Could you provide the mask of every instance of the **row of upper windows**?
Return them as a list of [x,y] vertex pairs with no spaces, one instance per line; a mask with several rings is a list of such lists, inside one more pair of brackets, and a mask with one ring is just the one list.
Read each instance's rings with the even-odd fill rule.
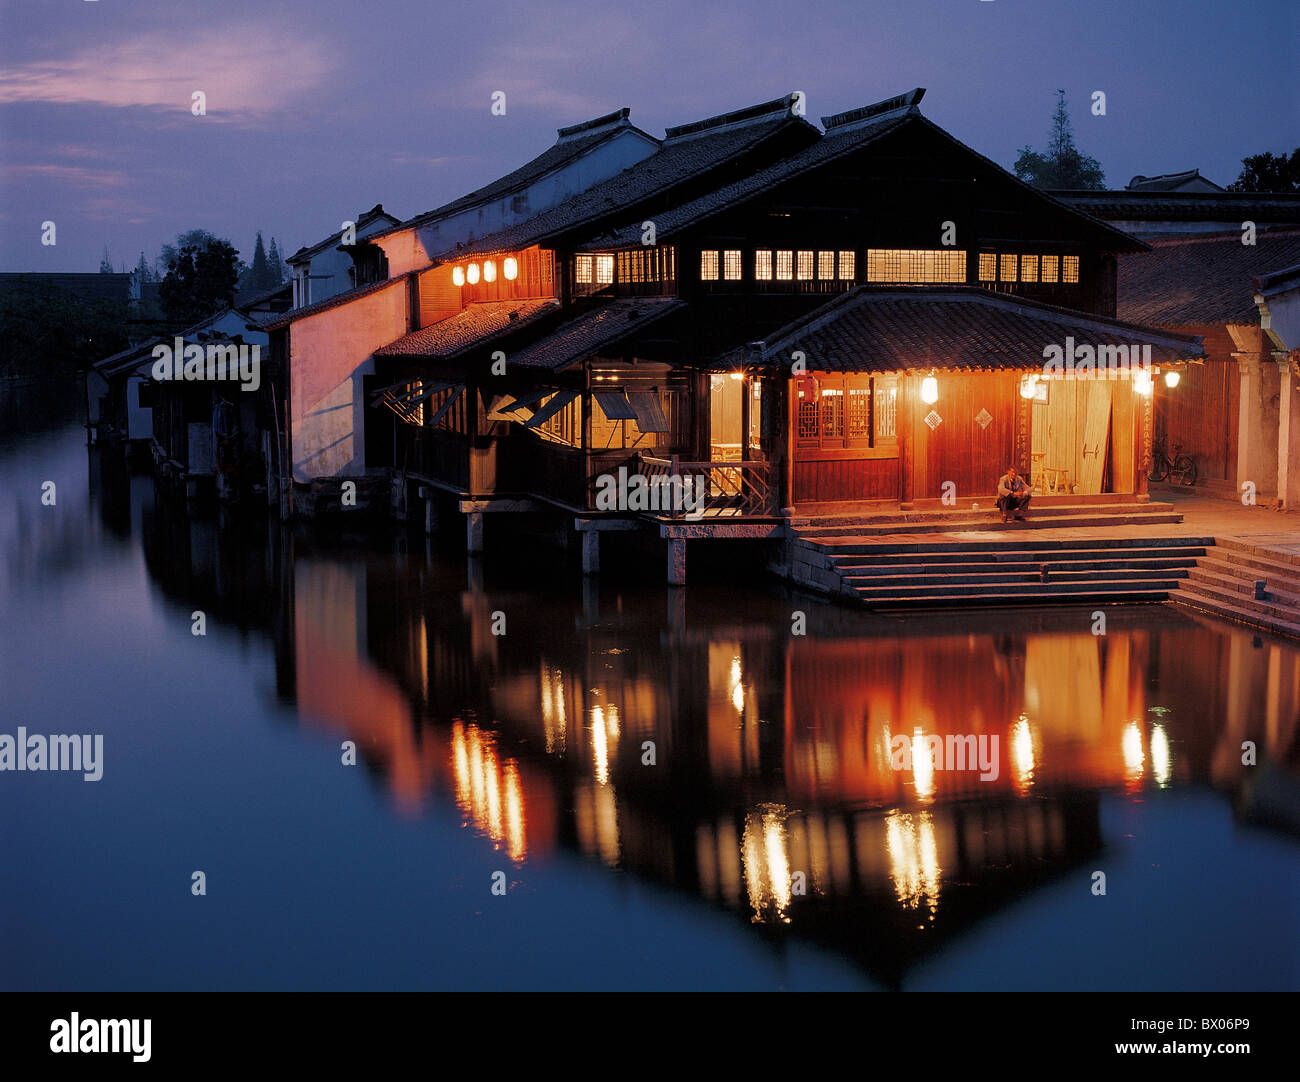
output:
[[[756,250],[754,254],[754,278],[761,281],[780,280],[853,280],[855,275],[855,252],[849,251],[819,250]],[[701,252],[701,280],[708,281],[726,280],[737,281],[742,279],[742,250],[705,250]]]
[[979,255],[979,280],[983,282],[1062,283],[1074,284],[1079,282],[1080,258],[1074,255],[1059,256],[1053,255],[995,253],[986,252]]

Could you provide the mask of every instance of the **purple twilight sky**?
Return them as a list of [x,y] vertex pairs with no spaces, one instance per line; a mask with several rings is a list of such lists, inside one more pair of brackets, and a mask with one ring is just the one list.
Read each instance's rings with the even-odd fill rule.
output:
[[[483,2],[266,0],[4,0],[0,38],[0,271],[95,271],[106,244],[116,269],[154,255],[180,231],[202,227],[227,238],[250,260],[257,229],[287,253],[317,241],[378,201],[403,219],[432,208],[523,164],[554,141],[556,129],[627,105],[634,123],[661,137],[663,128],[802,90],[811,119],[926,86],[923,112],[973,148],[1008,168],[1024,144],[1044,148],[1057,87],[1067,90],[1078,145],[1102,163],[1109,187],[1122,187],[1135,172],[1151,175],[1196,167],[1222,185],[1235,179],[1243,155],[1300,145],[1300,3],[1269,0],[1243,5],[1203,0],[846,0],[830,3],[672,1],[638,4]],[[41,245],[41,224],[56,221],[57,244]],[[505,117],[489,111],[496,89],[507,92]],[[1089,111],[1095,90],[1106,92],[1106,116]],[[206,116],[190,113],[195,90],[206,94]]]

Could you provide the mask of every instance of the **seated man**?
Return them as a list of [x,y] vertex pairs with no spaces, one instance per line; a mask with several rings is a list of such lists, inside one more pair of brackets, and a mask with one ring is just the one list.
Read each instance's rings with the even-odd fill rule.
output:
[[997,504],[1002,511],[1005,523],[1013,514],[1016,519],[1025,521],[1024,513],[1032,497],[1031,490],[1019,476],[1014,466],[1009,466],[1007,472],[999,479],[997,491],[998,495]]

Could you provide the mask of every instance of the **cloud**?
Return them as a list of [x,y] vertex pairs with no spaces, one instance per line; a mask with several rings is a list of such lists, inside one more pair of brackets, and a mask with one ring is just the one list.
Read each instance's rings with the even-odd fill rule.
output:
[[299,31],[261,23],[248,22],[234,25],[200,27],[190,31],[162,29],[119,41],[101,42],[59,58],[35,60],[7,66],[0,74],[0,104],[28,103],[83,104],[114,107],[140,107],[175,110],[188,116],[193,92],[201,89],[206,94],[208,117],[233,122],[256,120],[297,100],[321,84],[334,66],[326,46]]
[[92,169],[86,167],[52,164],[0,165],[0,174],[12,179],[26,178],[72,184],[95,188],[123,186],[129,178],[121,171]]

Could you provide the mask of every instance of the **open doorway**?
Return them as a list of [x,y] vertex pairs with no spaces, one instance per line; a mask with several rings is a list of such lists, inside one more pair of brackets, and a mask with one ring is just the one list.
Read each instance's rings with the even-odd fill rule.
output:
[[1038,381],[1031,407],[1031,483],[1041,496],[1091,496],[1105,493],[1130,494],[1136,490],[1134,444],[1135,422],[1138,397],[1129,381],[1056,379]]

